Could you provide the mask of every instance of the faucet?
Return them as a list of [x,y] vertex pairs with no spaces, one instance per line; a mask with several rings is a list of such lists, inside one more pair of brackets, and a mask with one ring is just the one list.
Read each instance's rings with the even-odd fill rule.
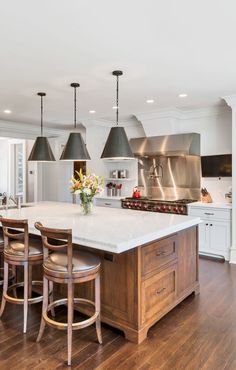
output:
[[5,204],[6,211],[8,208],[10,200],[11,201],[16,205],[18,209],[21,209],[21,196],[16,196],[15,198],[11,195],[8,197],[6,193],[5,195],[3,204]]

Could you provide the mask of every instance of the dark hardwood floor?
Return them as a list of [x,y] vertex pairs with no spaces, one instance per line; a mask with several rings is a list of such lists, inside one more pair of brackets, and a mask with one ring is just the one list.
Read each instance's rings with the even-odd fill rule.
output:
[[[78,332],[74,332],[72,369],[127,370],[134,369],[147,370],[151,369],[174,370],[186,369],[191,370],[203,369],[208,370],[236,369],[236,265],[223,264],[205,260],[200,260],[200,277],[201,291],[199,296],[190,296],[150,329],[147,340],[140,345],[136,345],[127,341],[120,332],[103,324],[103,345],[97,344],[95,329],[91,327]],[[66,333],[49,328],[45,329],[45,335],[40,343],[35,343],[40,321],[40,304],[30,307],[28,331],[26,335],[22,335],[22,307],[8,304],[3,317],[0,321],[0,370],[49,369],[66,369]],[[61,309],[59,313],[61,318],[65,317],[65,312]]]

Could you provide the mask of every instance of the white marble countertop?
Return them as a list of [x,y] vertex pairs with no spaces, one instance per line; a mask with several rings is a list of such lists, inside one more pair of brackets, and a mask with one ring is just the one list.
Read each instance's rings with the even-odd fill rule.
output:
[[211,208],[230,209],[228,210],[232,209],[232,203],[219,203],[215,202],[209,203],[198,202],[194,202],[187,205],[192,208],[193,207],[202,208],[204,207]]
[[131,210],[100,207],[94,207],[91,215],[82,215],[80,206],[75,204],[50,202],[39,202],[30,207],[22,208],[21,210],[15,209],[10,209],[7,211],[0,211],[3,217],[22,219],[28,219],[29,225],[29,231],[34,234],[40,233],[34,227],[35,221],[40,221],[44,226],[58,228],[72,229],[74,243],[94,248],[116,253],[120,253],[187,228],[201,223],[200,218],[180,215],[157,213]]

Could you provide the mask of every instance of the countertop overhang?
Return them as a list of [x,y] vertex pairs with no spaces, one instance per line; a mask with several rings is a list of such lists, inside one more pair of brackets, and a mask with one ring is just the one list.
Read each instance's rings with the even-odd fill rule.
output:
[[114,253],[121,253],[136,247],[199,224],[201,221],[200,217],[193,217],[181,215],[168,214],[140,211],[112,208],[98,207],[94,206],[92,213],[89,215],[83,215],[79,205],[66,203],[52,202],[38,202],[21,209],[10,209],[6,211],[1,210],[1,216],[6,217],[20,219],[28,219],[29,227],[29,232],[33,234],[40,234],[35,228],[34,223],[39,220],[44,226],[56,228],[72,229],[73,238],[73,242],[77,244]]

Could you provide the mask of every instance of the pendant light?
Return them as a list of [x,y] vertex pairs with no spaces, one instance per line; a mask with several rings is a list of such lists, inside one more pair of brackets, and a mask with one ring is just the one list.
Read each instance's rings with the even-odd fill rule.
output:
[[[91,159],[87,150],[86,146],[82,137],[81,133],[75,131],[70,133],[68,140],[64,149],[61,155],[60,160],[75,161],[86,161]],[[75,88],[74,89],[74,129],[76,130],[77,119],[76,118],[77,109],[76,102],[77,102],[76,95],[76,90],[80,85],[77,83],[71,83],[71,87]]]
[[43,136],[43,99],[46,95],[46,93],[40,92],[36,94],[41,97],[41,136],[37,137],[30,154],[28,161],[35,161],[42,162],[55,161],[55,158],[52,151],[48,140],[47,137]]
[[131,149],[124,127],[118,126],[119,114],[119,76],[123,75],[123,72],[117,70],[112,72],[113,75],[116,76],[117,83],[116,86],[116,126],[111,128],[110,132],[105,145],[104,149],[102,153],[101,158],[109,160],[120,160],[135,159]]

